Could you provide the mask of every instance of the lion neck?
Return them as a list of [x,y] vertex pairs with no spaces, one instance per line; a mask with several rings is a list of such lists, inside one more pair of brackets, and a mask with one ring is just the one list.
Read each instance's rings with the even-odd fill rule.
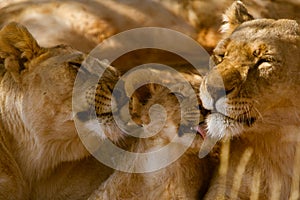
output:
[[[60,134],[63,135],[63,133],[59,132],[57,134],[58,139],[51,137],[47,138],[47,133],[38,133],[28,129],[25,125],[23,113],[22,114],[23,98],[21,88],[16,88],[15,83],[4,76],[1,81],[6,83],[4,84],[0,83],[0,135],[6,140],[5,142],[19,166],[22,173],[27,180],[32,183],[35,181],[46,178],[52,173],[54,169],[64,162],[75,161],[88,156],[89,154],[82,144],[79,137],[75,134],[71,134],[75,136],[64,140],[59,138]],[[7,85],[4,88],[3,85]]]
[[[21,122],[16,122],[20,120],[16,120],[19,116],[15,115],[12,119],[16,121],[12,124],[10,119],[3,120],[3,118],[0,123],[4,124],[3,125],[4,129],[0,130],[2,135],[4,133],[6,138],[10,138],[8,146],[9,146],[13,156],[20,167],[20,169],[24,176],[24,178],[32,184],[37,181],[45,179],[58,167],[64,163],[69,162],[76,161],[82,158],[87,157],[88,153],[86,150],[81,148],[82,144],[79,138],[74,138],[63,144],[59,144],[55,141],[43,141],[36,137],[28,130],[23,126]],[[65,150],[69,143],[73,143],[71,142],[78,143],[78,148],[79,150],[87,153],[83,153],[75,155],[78,152],[74,151],[74,155],[65,155]],[[15,127],[17,123],[19,128],[12,131],[5,131],[10,127]],[[72,147],[71,146],[69,150],[72,151]]]

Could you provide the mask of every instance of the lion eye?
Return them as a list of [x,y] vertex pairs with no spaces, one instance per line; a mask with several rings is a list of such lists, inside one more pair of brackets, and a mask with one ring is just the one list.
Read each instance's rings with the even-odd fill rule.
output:
[[223,61],[225,54],[217,54],[219,55],[215,55],[216,60],[217,58],[218,63],[221,63]]
[[214,66],[219,64],[223,61],[225,54],[213,54],[215,55],[211,56],[210,63],[209,62],[210,68],[211,68],[215,67]]
[[177,97],[178,101],[182,102],[185,98],[185,97],[182,93],[176,92],[172,92],[171,94],[175,95]]
[[273,58],[275,57],[269,56],[264,56],[260,58],[255,65],[255,68],[258,69],[259,72],[261,76],[268,76],[273,72],[274,66],[274,62],[275,62],[277,61]]
[[261,76],[266,76],[270,75],[273,71],[273,65],[271,63],[265,62],[263,63],[258,67],[259,73]]
[[68,61],[68,64],[77,69],[79,69],[81,67],[81,63],[74,62],[70,61],[69,63]]
[[261,64],[266,63],[274,62],[275,61],[273,57],[268,57],[270,56],[266,57],[263,57],[259,59],[255,65],[255,67],[259,67]]

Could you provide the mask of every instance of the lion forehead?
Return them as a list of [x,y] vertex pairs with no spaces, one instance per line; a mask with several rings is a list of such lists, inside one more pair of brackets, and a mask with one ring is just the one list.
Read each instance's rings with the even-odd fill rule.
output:
[[280,38],[285,38],[291,36],[299,36],[299,27],[298,23],[294,20],[280,19],[281,20],[267,19],[255,19],[257,20],[253,20],[245,22],[236,28],[233,32],[230,37],[235,39],[239,38],[243,40],[250,40],[256,38],[263,38],[270,41],[275,37]]

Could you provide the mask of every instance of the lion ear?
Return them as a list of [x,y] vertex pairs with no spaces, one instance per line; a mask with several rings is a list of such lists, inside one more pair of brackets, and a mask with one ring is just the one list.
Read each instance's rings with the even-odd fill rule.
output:
[[38,54],[41,48],[39,46],[37,42],[25,27],[17,23],[13,22],[3,27],[0,32],[0,58],[4,61],[4,65],[5,69],[11,73],[16,82],[20,82],[20,74],[22,70],[26,68],[26,63],[33,58]]
[[221,32],[225,34],[225,36],[227,36],[231,34],[235,29],[238,26],[244,22],[249,21],[254,19],[252,15],[248,13],[248,11],[247,9],[241,1],[236,1],[228,8],[223,16],[223,21],[224,23],[221,28]]

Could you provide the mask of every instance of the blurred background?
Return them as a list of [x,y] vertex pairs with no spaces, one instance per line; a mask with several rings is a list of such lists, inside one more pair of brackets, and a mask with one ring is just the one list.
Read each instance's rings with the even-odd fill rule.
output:
[[[163,27],[178,31],[187,35],[197,41],[210,54],[221,37],[219,29],[222,24],[222,15],[226,9],[234,0],[141,0],[62,0],[58,1],[52,0],[0,0],[0,28],[8,22],[15,21],[24,24],[37,40],[41,46],[47,47],[62,44],[67,44],[83,52],[88,53],[100,43],[107,38],[123,31],[139,27]],[[128,53],[113,62],[112,65],[124,72],[133,67],[145,63],[154,62],[166,64],[180,70],[189,70],[193,71],[193,69],[185,60],[178,56],[171,53],[155,49],[144,49]],[[251,13],[257,18],[286,18],[300,20],[300,0],[250,0],[243,2]]]

